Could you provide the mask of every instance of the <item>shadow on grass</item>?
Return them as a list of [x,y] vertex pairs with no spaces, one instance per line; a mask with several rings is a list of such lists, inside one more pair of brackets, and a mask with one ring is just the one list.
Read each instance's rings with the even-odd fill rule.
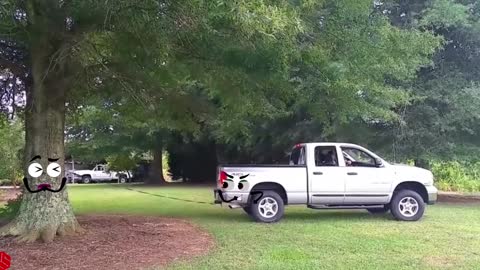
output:
[[380,214],[371,214],[366,211],[366,209],[364,213],[362,210],[355,211],[347,210],[343,211],[333,210],[316,210],[316,212],[296,212],[290,211],[285,214],[284,219],[292,220],[311,221],[330,221],[334,220],[339,221],[344,221],[346,222],[354,220],[394,220],[390,213]]
[[[360,221],[358,220],[367,221],[369,220],[374,221],[395,221],[395,220],[390,213],[380,214],[374,214],[368,213],[365,209],[365,213],[361,210],[355,211],[347,210],[343,211],[333,210],[307,210],[298,208],[299,211],[291,210],[287,210],[281,221],[305,222],[306,221],[310,222],[337,221],[341,222]],[[205,211],[200,211],[193,213],[175,215],[175,216],[185,218],[199,218],[220,221],[242,223],[256,222],[240,209],[233,210],[225,209],[233,212]]]

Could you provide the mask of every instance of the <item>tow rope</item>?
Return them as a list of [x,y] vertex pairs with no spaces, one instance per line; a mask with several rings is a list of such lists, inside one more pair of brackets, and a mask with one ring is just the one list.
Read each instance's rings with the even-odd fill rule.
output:
[[125,188],[128,190],[140,193],[158,197],[163,198],[175,200],[192,203],[204,204],[213,205],[216,204],[211,202],[198,201],[186,199],[184,199],[168,196],[157,194],[152,193],[143,191],[137,190],[130,188]]
[[[169,199],[186,202],[192,203],[203,204],[211,205],[215,205],[215,203],[209,202],[200,201],[185,199],[157,194],[139,190],[137,190],[130,188],[125,188],[128,190],[136,192],[143,194]],[[225,200],[221,191],[219,189],[218,191],[219,195],[223,202],[228,203],[233,201],[237,199],[239,197],[235,196],[234,197],[234,198],[230,200]],[[263,196],[263,192],[261,191],[254,191],[250,193],[252,194],[250,195],[255,195],[259,194],[261,196],[258,196],[255,200],[254,198],[254,203],[258,203],[258,200]]]

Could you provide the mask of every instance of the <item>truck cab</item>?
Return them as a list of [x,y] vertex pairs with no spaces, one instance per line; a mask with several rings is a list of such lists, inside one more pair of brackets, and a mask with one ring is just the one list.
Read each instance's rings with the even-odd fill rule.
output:
[[[390,164],[379,156],[365,148],[358,145],[346,143],[305,143],[295,145],[291,153],[289,165],[222,165],[218,167],[219,179],[215,193],[215,203],[228,203],[231,208],[242,208],[257,221],[268,222],[278,221],[283,215],[283,209],[284,205],[303,204],[312,209],[350,209],[363,208],[373,213],[386,212],[391,211],[396,218],[402,220],[419,220],[423,215],[425,204],[434,204],[437,196],[437,190],[433,184],[433,176],[430,171],[412,166]],[[262,215],[266,210],[261,208],[265,194],[270,194],[270,201],[275,201],[274,207],[277,211],[269,210],[267,215]],[[242,179],[242,189],[238,189]],[[234,183],[237,178],[239,183]]]

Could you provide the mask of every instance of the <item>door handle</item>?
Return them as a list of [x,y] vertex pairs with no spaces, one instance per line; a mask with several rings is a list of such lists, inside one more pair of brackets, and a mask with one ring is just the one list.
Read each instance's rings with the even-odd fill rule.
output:
[[356,172],[348,172],[347,175],[358,175],[358,173]]
[[323,173],[321,172],[313,172],[314,175],[323,175]]

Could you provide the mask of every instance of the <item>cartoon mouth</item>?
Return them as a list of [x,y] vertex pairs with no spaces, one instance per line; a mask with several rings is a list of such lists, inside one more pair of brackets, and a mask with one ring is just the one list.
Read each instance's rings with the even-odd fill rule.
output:
[[47,183],[43,183],[37,186],[37,190],[46,190],[48,187],[50,190],[51,186],[51,185]]
[[[253,196],[256,195],[261,195],[256,198],[253,197],[253,201],[255,204],[262,198],[264,193],[261,191],[253,191],[249,194]],[[220,198],[223,202],[228,203],[236,200],[239,198],[236,196],[235,195],[232,199],[228,200],[225,199],[221,190],[217,190],[218,193]]]
[[62,178],[62,181],[60,186],[59,189],[55,190],[51,188],[51,185],[47,183],[43,183],[38,185],[36,190],[32,190],[31,187],[30,189],[26,176],[23,180],[25,187],[30,193],[35,193],[43,191],[48,191],[56,193],[61,191],[63,189],[65,185],[67,180],[66,177]]

